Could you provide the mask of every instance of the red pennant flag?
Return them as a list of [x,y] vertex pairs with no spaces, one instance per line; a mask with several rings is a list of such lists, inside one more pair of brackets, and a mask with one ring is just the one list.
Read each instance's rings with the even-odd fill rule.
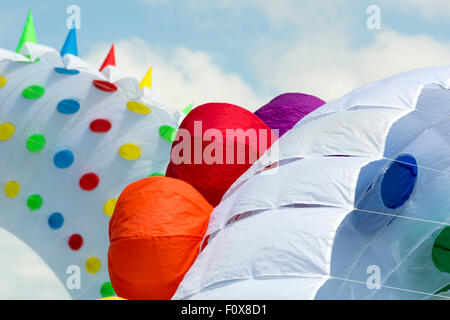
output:
[[100,71],[101,71],[106,67],[112,65],[110,66],[115,66],[115,60],[114,45],[112,45],[110,50],[101,67],[100,66]]

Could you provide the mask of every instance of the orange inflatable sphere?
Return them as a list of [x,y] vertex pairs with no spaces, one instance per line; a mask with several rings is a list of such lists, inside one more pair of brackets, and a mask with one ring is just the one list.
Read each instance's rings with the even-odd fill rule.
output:
[[110,246],[108,253],[108,269],[111,282],[117,295],[126,299],[168,300],[172,297],[178,286],[198,255],[200,245],[207,228],[210,215],[213,209],[200,193],[187,183],[173,178],[165,177],[152,177],[141,180],[130,185],[123,191],[118,200],[109,227]]

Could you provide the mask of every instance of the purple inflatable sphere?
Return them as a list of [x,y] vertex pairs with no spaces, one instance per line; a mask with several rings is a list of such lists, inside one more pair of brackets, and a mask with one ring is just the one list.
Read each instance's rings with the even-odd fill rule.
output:
[[310,113],[326,103],[326,102],[314,96],[298,93],[285,93],[275,98],[267,104],[256,111],[255,114],[257,116],[267,124],[272,130],[279,129],[279,137],[283,136],[288,131],[294,127],[297,122]]

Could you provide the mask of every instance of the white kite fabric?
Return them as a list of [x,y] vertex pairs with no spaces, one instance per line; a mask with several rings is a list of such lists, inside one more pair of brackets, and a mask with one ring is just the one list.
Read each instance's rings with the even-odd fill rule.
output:
[[208,243],[184,278],[173,298],[178,299],[443,299],[447,297],[450,281],[449,249],[450,191],[450,67],[437,67],[412,71],[367,85],[321,107],[306,117],[280,139],[233,185],[213,212],[204,240]]
[[[95,299],[115,295],[108,277],[107,257],[108,245],[108,224],[118,196],[128,184],[151,175],[163,175],[169,160],[171,144],[160,135],[161,127],[177,127],[176,119],[148,88],[139,89],[138,80],[124,74],[114,66],[110,66],[99,72],[78,57],[68,54],[62,58],[58,52],[51,48],[27,42],[26,49],[30,58],[0,48],[0,226],[20,238],[39,254],[63,283],[73,298],[84,299]],[[74,277],[78,266],[81,273],[79,288]]]

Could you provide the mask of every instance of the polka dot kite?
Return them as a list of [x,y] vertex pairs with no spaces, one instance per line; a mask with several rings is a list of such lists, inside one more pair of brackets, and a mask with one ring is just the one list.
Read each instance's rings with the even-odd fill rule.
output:
[[[360,88],[339,99],[325,104],[306,116],[284,135],[245,173],[232,185],[212,214],[204,240],[206,245],[182,281],[172,299],[402,299],[437,299],[449,296],[450,272],[450,151],[448,143],[450,139],[450,66],[410,71]],[[381,286],[372,291],[371,284]],[[380,269],[380,282],[375,281]]]
[[[18,53],[0,49],[0,199],[0,225],[18,236],[39,254],[65,285],[67,278],[66,268],[70,265],[80,265],[83,282],[83,290],[67,290],[73,298],[86,299],[96,299],[115,295],[110,283],[107,269],[108,223],[114,210],[115,200],[127,185],[154,172],[163,172],[169,162],[170,145],[159,136],[159,127],[163,125],[176,126],[174,116],[159,101],[152,91],[139,89],[137,80],[130,77],[111,64],[102,72],[98,72],[74,54],[75,39],[73,31],[65,46],[63,61],[59,52],[37,44],[29,47],[26,42]],[[125,106],[131,100],[144,105],[151,101],[151,112],[134,114]],[[133,141],[139,141],[139,157],[133,147],[124,153],[133,161],[125,161],[117,150]],[[32,30],[32,22],[27,24],[24,33],[29,34]],[[30,54],[34,63],[19,63],[32,61],[22,53]],[[138,120],[145,117],[145,124]],[[113,72],[115,79],[109,78]]]

